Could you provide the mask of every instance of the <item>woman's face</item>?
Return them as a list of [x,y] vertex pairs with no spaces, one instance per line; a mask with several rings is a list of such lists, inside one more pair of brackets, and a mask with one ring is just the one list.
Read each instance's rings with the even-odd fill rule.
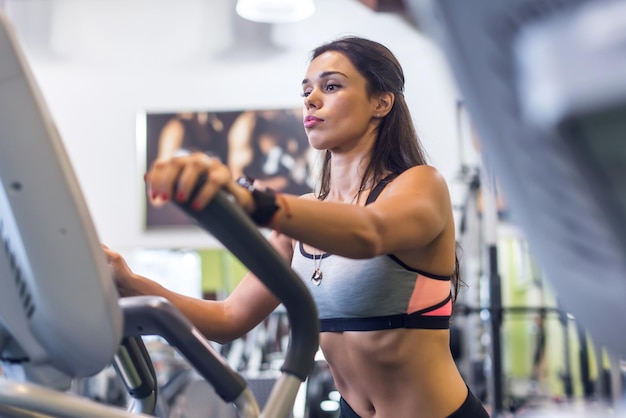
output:
[[305,130],[308,136],[311,146],[317,149],[328,149],[336,151],[345,150],[353,148],[365,138],[375,135],[373,120],[376,110],[376,101],[367,95],[366,80],[357,70],[348,58],[340,52],[330,51],[317,56],[310,64],[302,84],[304,100],[303,118]]

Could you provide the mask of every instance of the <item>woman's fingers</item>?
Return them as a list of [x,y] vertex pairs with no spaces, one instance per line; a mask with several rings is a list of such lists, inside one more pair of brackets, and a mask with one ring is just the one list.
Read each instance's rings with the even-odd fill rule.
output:
[[[199,210],[205,207],[214,197],[217,192],[232,181],[232,177],[227,167],[217,159],[211,157],[199,152],[188,155],[155,161],[145,178],[151,200],[160,199],[164,201],[173,200],[184,204],[192,198],[191,205],[194,210]],[[194,194],[199,180],[204,182]]]
[[200,210],[206,206],[215,196],[219,190],[225,187],[231,180],[231,174],[227,167],[216,159],[212,159],[208,164],[207,169],[208,174],[203,184],[193,198],[191,205],[193,210]]
[[174,183],[178,177],[181,169],[184,165],[184,157],[175,157],[175,158],[155,160],[150,170],[146,176],[146,181],[149,187],[148,193],[150,194],[150,198],[153,200],[169,201],[172,197]]
[[[211,158],[204,154],[198,153],[185,158],[184,164],[181,168],[179,176],[176,182],[176,201],[183,203],[188,202],[190,198],[194,198],[194,202],[190,202],[194,209],[199,209],[205,206],[208,201],[203,202],[197,199],[201,190],[205,188],[209,178],[214,177],[218,166],[220,164],[218,160]],[[193,196],[195,190],[198,189],[197,193]],[[197,183],[202,182],[202,184]]]

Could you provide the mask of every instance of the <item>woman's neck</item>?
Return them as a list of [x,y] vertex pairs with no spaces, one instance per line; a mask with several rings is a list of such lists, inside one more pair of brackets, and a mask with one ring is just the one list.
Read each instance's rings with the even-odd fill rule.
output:
[[331,160],[331,165],[330,188],[327,200],[348,203],[352,203],[356,202],[358,194],[372,187],[367,181],[362,187],[362,180],[369,161],[369,155],[347,155],[341,154],[339,155],[333,154]]

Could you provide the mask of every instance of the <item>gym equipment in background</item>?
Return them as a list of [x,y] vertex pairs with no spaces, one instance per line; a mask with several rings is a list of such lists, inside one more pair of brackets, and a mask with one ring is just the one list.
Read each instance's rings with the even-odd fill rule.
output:
[[[147,417],[155,408],[155,374],[141,338],[145,335],[158,335],[176,348],[213,387],[223,401],[234,404],[240,417],[257,417],[261,414],[256,399],[244,379],[229,367],[210,344],[175,307],[163,298],[147,296],[119,299],[76,177],[62,142],[8,21],[0,14],[0,226],[3,246],[0,255],[0,359],[5,376],[0,377],[0,414],[4,417],[58,416],[75,418],[94,417]],[[300,386],[312,369],[318,345],[318,317],[313,301],[302,282],[274,250],[245,213],[222,192],[199,216],[200,223],[219,240],[271,289],[285,306],[290,320],[291,340],[280,377],[276,382],[262,412],[264,418],[284,418],[290,413]],[[66,392],[74,378],[94,375],[113,362],[135,401],[130,411],[96,402]]]

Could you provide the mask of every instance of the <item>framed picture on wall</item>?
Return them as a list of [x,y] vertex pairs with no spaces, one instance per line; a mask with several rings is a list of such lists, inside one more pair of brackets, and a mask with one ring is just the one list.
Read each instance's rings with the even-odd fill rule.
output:
[[[310,147],[303,127],[301,109],[267,109],[217,112],[200,111],[141,114],[138,123],[142,124],[138,136],[145,153],[145,169],[149,168],[156,159],[197,152],[203,152],[219,159],[229,166],[235,178],[245,175],[258,180],[268,187],[284,193],[303,194],[311,191],[315,180],[311,178],[311,167],[314,163],[315,153]],[[196,225],[194,221],[173,204],[153,199],[145,193],[145,228],[150,229]]]

